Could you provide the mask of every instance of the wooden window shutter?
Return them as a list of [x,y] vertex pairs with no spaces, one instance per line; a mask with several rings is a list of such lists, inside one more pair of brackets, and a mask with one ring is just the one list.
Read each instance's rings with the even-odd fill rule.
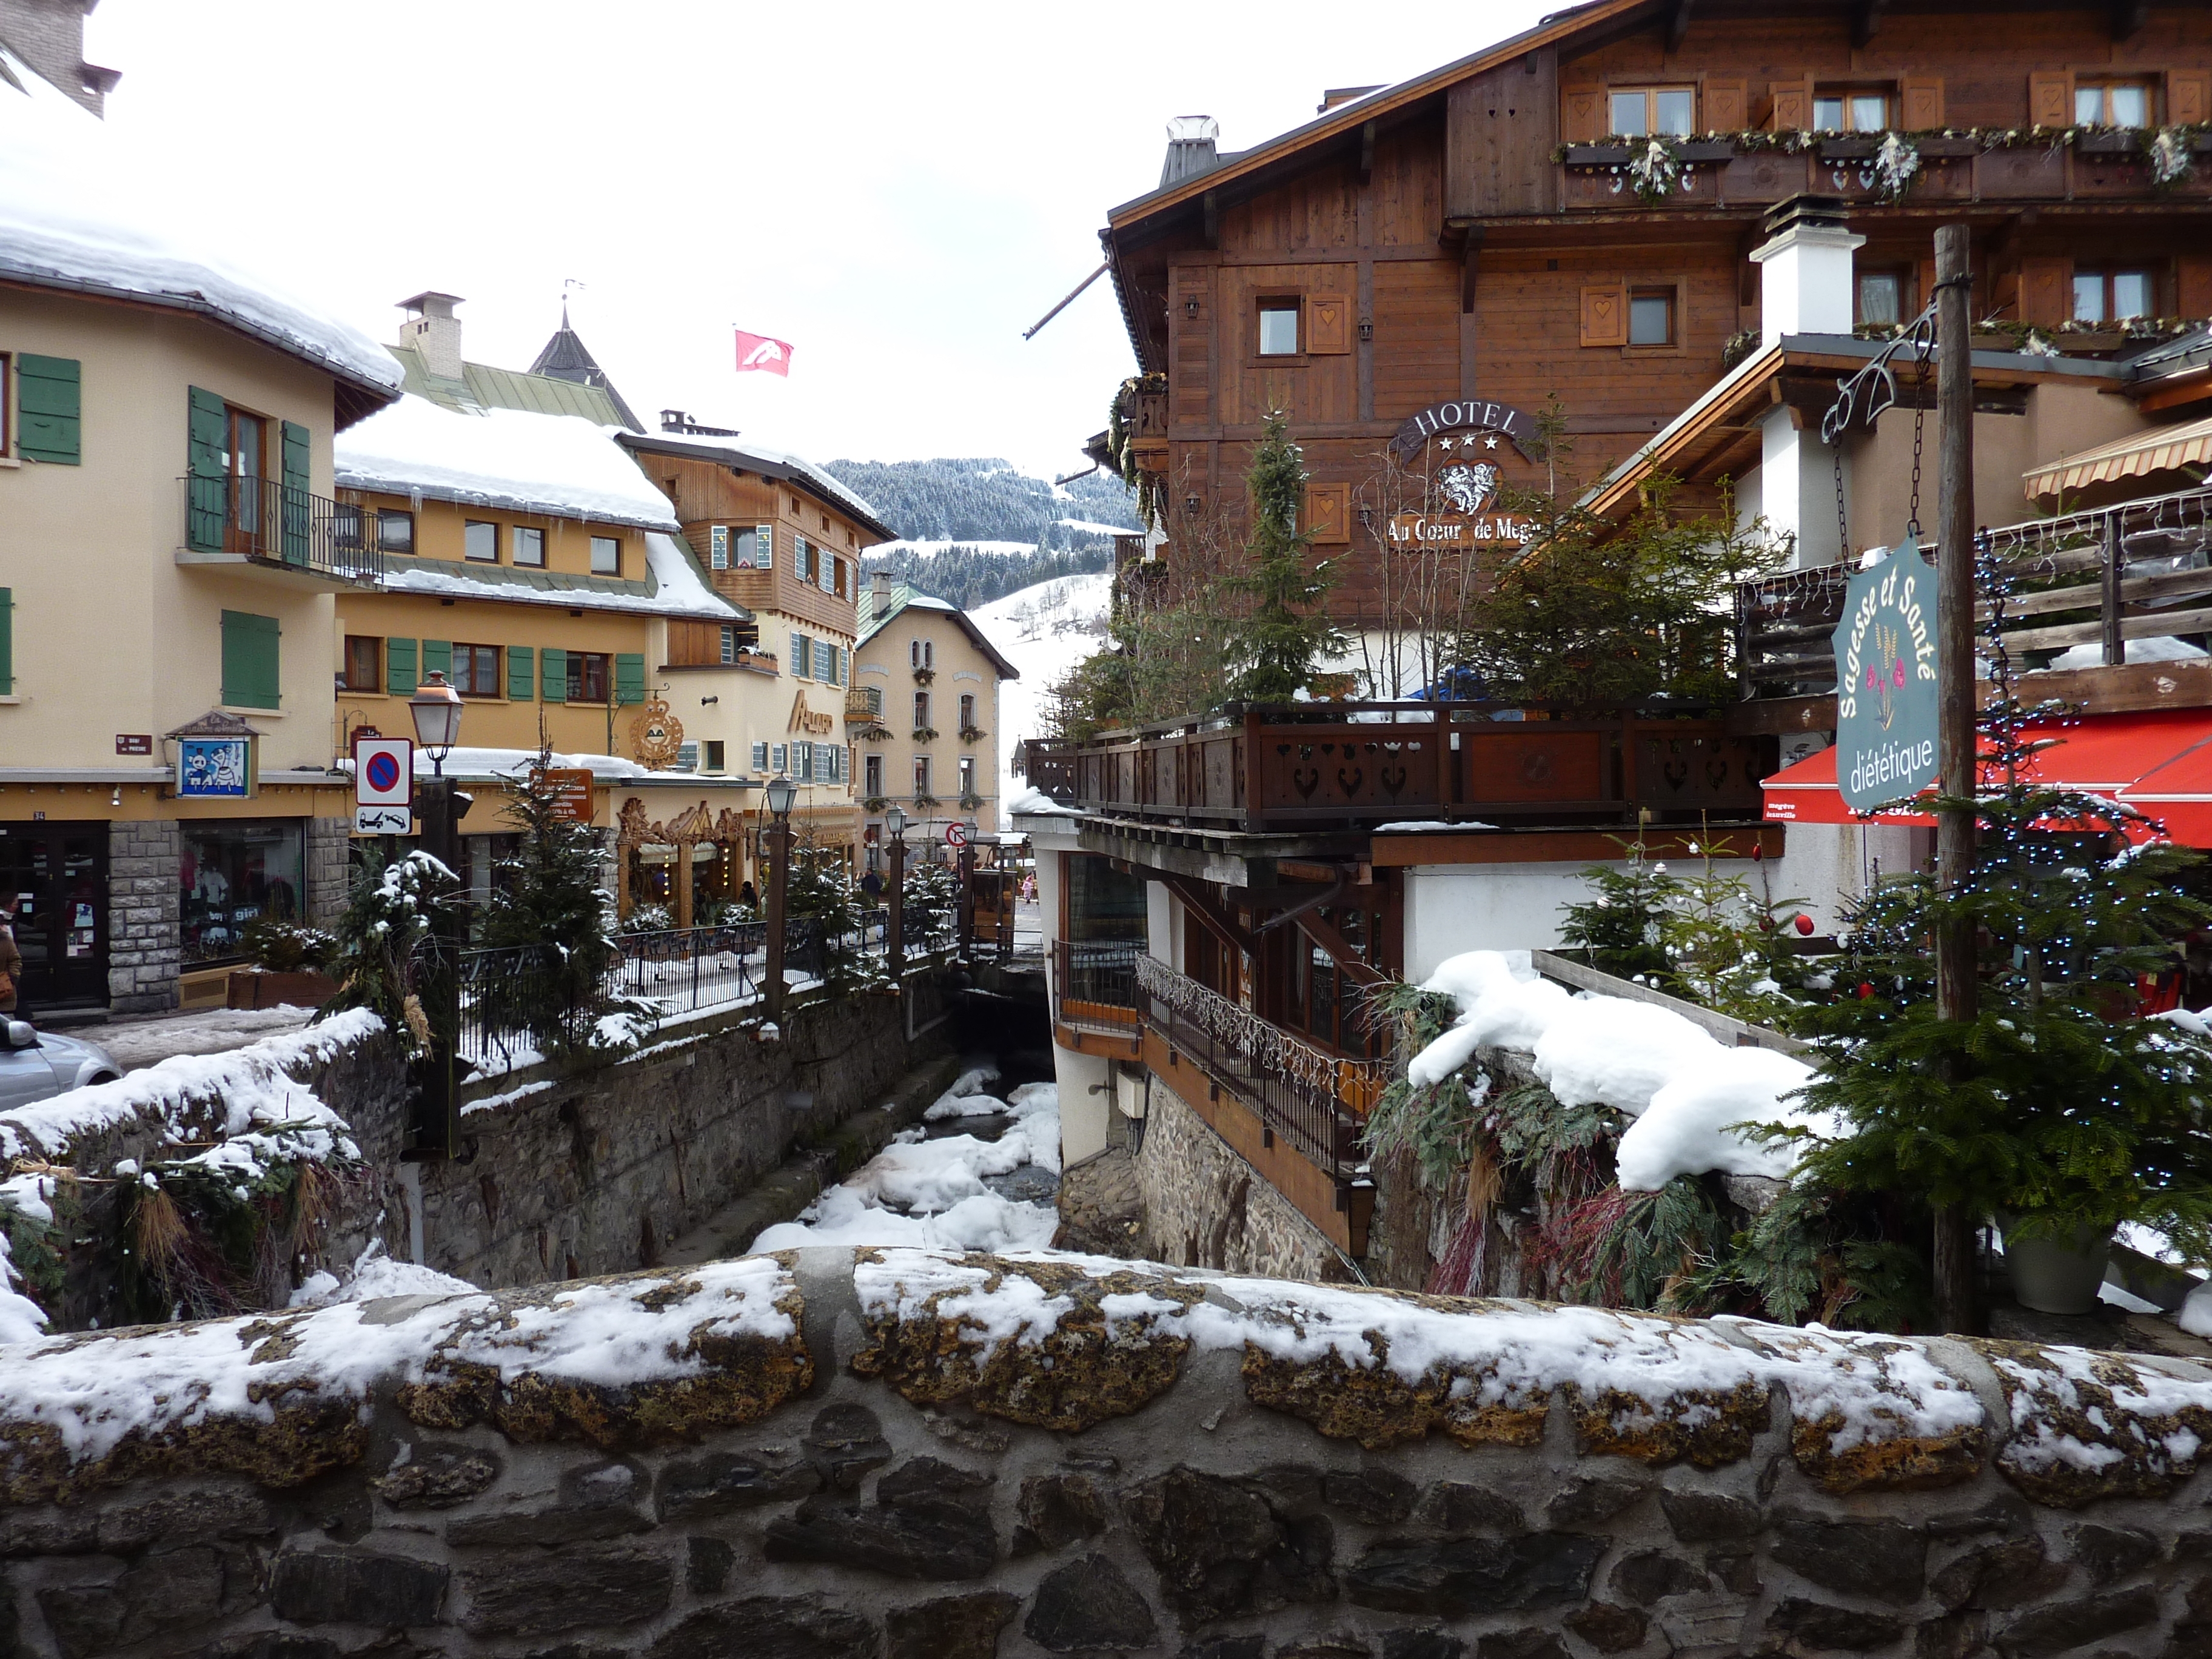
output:
[[2212,315],[2212,257],[2184,255],[2177,262],[2177,314],[2185,317],[2201,317]]
[[2066,72],[2033,73],[2028,76],[2028,125],[2048,128],[2065,128],[2073,125],[2073,89],[2071,75]]
[[273,709],[280,705],[279,624],[276,618],[225,610],[221,614],[222,647],[222,702],[228,706]]
[[2198,125],[2212,120],[2212,70],[2173,70],[2167,72],[2166,122],[2172,125]]
[[189,388],[187,475],[188,478],[187,544],[196,550],[222,551],[224,544],[227,484],[223,455],[226,440],[224,402],[219,395],[195,386]]
[[421,671],[425,680],[433,672],[446,675],[450,682],[451,669],[452,643],[447,641],[423,639],[421,644]]
[[1310,295],[1306,301],[1306,352],[1310,355],[1343,355],[1352,350],[1351,306],[1344,295],[1330,294]]
[[1308,483],[1305,492],[1302,526],[1310,543],[1324,545],[1347,544],[1351,539],[1348,526],[1350,485],[1344,483]]
[[1708,78],[1704,84],[1704,130],[1717,132],[1738,132],[1749,127],[1747,82],[1741,78]]
[[519,702],[532,700],[535,690],[535,652],[532,647],[507,647],[507,696],[510,700]]
[[1569,88],[1562,92],[1561,136],[1564,143],[1586,144],[1594,143],[1603,135],[1606,95],[1602,88]]
[[1627,339],[1627,294],[1624,284],[1583,287],[1580,300],[1580,344],[1584,347],[1626,346]]
[[14,695],[12,667],[12,589],[0,588],[0,696]]
[[641,653],[617,653],[615,659],[616,675],[616,701],[623,705],[641,703],[645,698],[645,674],[644,658]]
[[540,683],[542,700],[547,702],[565,702],[567,699],[567,654],[564,649],[548,647],[540,651]]
[[1813,84],[1809,76],[1790,81],[1770,83],[1771,109],[1767,126],[1774,131],[1809,131],[1813,118]]
[[388,638],[386,642],[386,688],[388,695],[399,696],[411,695],[417,687],[417,641],[412,638]]
[[311,436],[307,428],[289,421],[282,423],[281,460],[284,498],[281,512],[283,554],[287,562],[305,563],[308,560],[310,535]]
[[72,465],[81,464],[81,368],[79,361],[24,353],[16,357],[19,421],[17,450],[23,459]]
[[1899,125],[1910,131],[1929,131],[1944,126],[1944,101],[1943,82],[1940,76],[1905,76],[1900,80]]
[[2019,288],[2019,315],[2021,321],[2042,326],[2054,326],[2069,320],[2071,312],[2071,261],[2063,258],[2028,258],[2021,259]]

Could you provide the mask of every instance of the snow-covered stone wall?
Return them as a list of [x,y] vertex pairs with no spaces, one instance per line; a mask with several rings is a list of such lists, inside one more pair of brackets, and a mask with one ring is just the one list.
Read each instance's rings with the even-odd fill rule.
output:
[[1298,1285],[1081,1257],[816,1249],[495,1295],[407,1297],[227,1322],[66,1337],[0,1353],[0,1650],[57,1659],[161,1655],[825,1656],[839,1659],[1138,1651],[1233,1659],[1579,1659],[1587,1654],[2173,1655],[2203,1652],[2211,1620],[2212,1370],[2184,1362],[1996,1343],[1913,1340]]

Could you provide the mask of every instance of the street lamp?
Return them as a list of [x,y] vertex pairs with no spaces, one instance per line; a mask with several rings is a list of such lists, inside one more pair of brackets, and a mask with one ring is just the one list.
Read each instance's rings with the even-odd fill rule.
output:
[[889,842],[890,877],[887,931],[887,966],[894,993],[903,989],[903,887],[906,845],[903,840],[908,817],[902,807],[895,803],[888,805],[884,817]]
[[[459,955],[465,939],[459,893],[453,892],[434,908],[434,927],[439,957],[437,1007],[430,1012],[430,1041],[425,1066],[415,1152],[422,1157],[451,1157],[459,1143],[453,1047],[459,1024]],[[433,759],[434,776],[421,787],[421,846],[459,883],[461,866],[459,823],[471,803],[442,773],[442,763],[458,742],[463,710],[462,700],[441,672],[433,671],[408,703],[418,744]]]
[[960,949],[963,960],[972,956],[974,936],[974,878],[977,825],[972,816],[963,823],[964,834],[959,854],[960,892],[959,906]]
[[784,997],[785,913],[791,844],[789,817],[796,799],[797,787],[788,776],[780,775],[768,781],[763,793],[773,821],[769,841],[771,862],[766,896],[765,985],[763,988],[767,1018],[781,1028]]

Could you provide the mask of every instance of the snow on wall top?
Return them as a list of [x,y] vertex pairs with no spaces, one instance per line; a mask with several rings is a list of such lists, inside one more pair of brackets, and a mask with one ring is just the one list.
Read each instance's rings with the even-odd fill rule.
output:
[[416,1423],[453,1431],[484,1420],[517,1442],[581,1439],[608,1449],[688,1442],[756,1422],[787,1404],[813,1413],[814,1352],[845,1355],[833,1387],[848,1399],[871,1381],[915,1405],[1077,1434],[1182,1395],[1174,1407],[1147,1415],[1164,1462],[1235,1414],[1280,1413],[1375,1453],[1440,1433],[1469,1450],[1604,1460],[1614,1475],[1685,1462],[1703,1469],[1790,1458],[1809,1483],[1834,1496],[1983,1485],[1939,1501],[1961,1510],[2001,1478],[2032,1499],[2059,1506],[2172,1494],[2212,1449],[2212,1369],[2185,1361],[2015,1343],[1900,1337],[1274,1281],[1046,1250],[982,1255],[884,1245],[818,1249],[518,1291],[413,1295],[195,1324],[47,1338],[0,1355],[0,1492],[16,1503],[67,1501],[98,1486],[149,1475],[234,1472],[281,1486],[367,1460],[371,1407],[386,1401]]
[[217,255],[225,212],[265,212],[269,204],[251,190],[228,193],[210,181],[185,201],[161,186],[161,168],[140,165],[125,139],[0,49],[0,276],[38,285],[150,300],[204,313],[357,383],[397,392],[402,371],[386,350],[359,329]]
[[579,419],[501,409],[466,416],[411,394],[342,433],[334,444],[334,477],[339,487],[421,496],[511,511],[543,514],[672,532],[679,529],[670,504],[606,430]]
[[497,566],[497,577],[487,577],[493,567],[473,566],[448,560],[387,561],[381,583],[386,591],[422,592],[563,608],[690,617],[723,622],[741,620],[745,614],[708,588],[678,543],[665,532],[647,531],[647,556],[653,592],[643,585],[604,580],[598,585],[585,585],[590,579],[568,578],[540,585],[515,578],[536,574]]

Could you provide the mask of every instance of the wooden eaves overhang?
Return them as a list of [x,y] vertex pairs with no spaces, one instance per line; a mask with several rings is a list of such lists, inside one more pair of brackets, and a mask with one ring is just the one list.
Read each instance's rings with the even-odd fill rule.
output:
[[[1655,478],[1671,477],[1690,485],[1711,484],[1724,477],[1739,478],[1760,459],[1763,424],[1774,409],[1786,406],[1794,426],[1816,432],[1840,385],[1863,368],[1887,343],[1845,336],[1790,335],[1755,352],[1613,471],[1582,498],[1581,507],[1601,517],[1620,520],[1638,508],[1643,488]],[[1984,413],[2023,414],[2027,390],[2039,384],[2065,381],[2090,382],[2117,393],[2125,384],[2125,367],[2098,360],[1977,350],[1972,354],[1976,410]],[[1911,408],[1917,400],[1932,411],[1935,394],[1932,364],[1923,389],[1908,352],[1892,361],[1898,384],[1898,408]]]

